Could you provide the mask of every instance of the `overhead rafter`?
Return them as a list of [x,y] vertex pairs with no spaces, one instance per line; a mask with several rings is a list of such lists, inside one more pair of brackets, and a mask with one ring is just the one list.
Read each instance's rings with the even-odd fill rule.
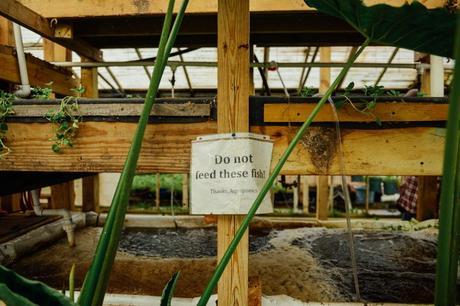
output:
[[[16,0],[2,0],[0,3],[0,15],[5,17],[18,24],[50,40],[76,52],[81,55],[96,61],[102,60],[102,52],[85,42],[76,38],[70,39],[65,35],[63,35],[63,28],[61,25],[56,29],[49,20],[36,13]],[[69,28],[64,33],[69,33],[71,32]]]

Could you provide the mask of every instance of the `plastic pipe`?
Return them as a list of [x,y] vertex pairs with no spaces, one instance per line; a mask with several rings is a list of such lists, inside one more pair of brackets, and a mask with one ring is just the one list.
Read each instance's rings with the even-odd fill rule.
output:
[[48,209],[46,210],[41,207],[39,196],[39,188],[31,191],[32,196],[34,213],[38,216],[44,216],[59,215],[63,217],[64,221],[63,228],[67,235],[68,241],[70,246],[75,246],[75,235],[74,230],[75,226],[73,222],[71,212],[67,209]]
[[23,98],[29,96],[31,92],[31,88],[29,82],[25,56],[22,37],[21,28],[17,23],[13,23],[13,29],[16,48],[18,63],[20,75],[21,83],[18,90],[13,94],[19,97]]

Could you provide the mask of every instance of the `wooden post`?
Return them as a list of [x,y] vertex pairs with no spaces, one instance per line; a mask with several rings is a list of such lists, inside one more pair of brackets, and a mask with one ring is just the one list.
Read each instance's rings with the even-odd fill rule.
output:
[[[318,220],[327,220],[328,216],[328,200],[329,196],[328,187],[328,176],[317,176],[317,195],[316,216]],[[330,68],[326,67],[320,69],[320,76],[319,93],[324,94],[330,86],[330,78],[331,80]],[[320,62],[330,62],[331,58],[331,47],[320,47]]]
[[[416,209],[416,219],[420,221],[432,218],[436,218],[438,215],[438,199],[437,195],[438,191],[437,185],[438,185],[436,176],[418,176],[418,193]],[[444,70],[442,66],[443,64],[442,58],[435,56],[425,56],[422,61],[431,64],[431,69],[425,69],[422,74],[421,79],[421,91],[429,96],[440,97],[444,96]]]
[[[82,190],[83,194],[82,199],[83,199],[82,208],[83,211],[99,211],[100,207],[99,206],[99,175],[95,174],[94,176],[86,177],[82,178]],[[81,86],[85,88],[83,96],[87,98],[98,98],[98,81],[97,68],[81,68]],[[87,61],[83,56],[81,61]]]
[[416,211],[416,219],[419,221],[427,220],[428,219],[437,218],[438,216],[437,177],[435,176],[418,176],[418,193]]
[[67,182],[51,186],[51,209],[58,209],[65,208],[70,210],[74,209],[75,198],[74,185],[74,181]]
[[184,208],[188,208],[189,206],[189,178],[188,174],[183,174],[182,177],[183,177],[182,182],[182,204]]
[[157,173],[156,176],[156,184],[155,197],[156,197],[155,201],[156,209],[159,210],[160,208],[160,182],[161,184],[160,177],[160,173]]
[[13,27],[12,22],[7,19],[3,17],[0,17],[0,45],[13,46],[15,45],[14,37],[13,32]]
[[301,176],[301,180],[302,196],[303,212],[304,214],[308,214],[309,212],[309,187],[308,176]]
[[[74,181],[64,183],[60,184],[51,186],[51,204],[52,208],[58,209],[59,208],[74,209],[75,200]],[[56,61],[71,61],[71,52],[65,48],[50,41],[44,39],[44,44],[43,48],[44,54],[44,59],[49,62]],[[83,201],[83,208],[85,204]]]
[[56,61],[71,61],[72,59],[72,55],[71,50],[68,49],[53,42],[46,39],[43,39],[43,43],[44,59],[49,62]]
[[96,174],[92,176],[82,178],[82,212],[91,211],[99,212],[100,205],[99,200],[99,176],[100,175]]
[[[219,133],[244,132],[249,132],[249,95],[250,91],[249,64],[249,0],[218,0],[218,108],[217,121]],[[246,231],[230,261],[223,273],[218,285],[218,306],[248,305],[248,254],[249,246],[248,231]],[[218,219],[218,259],[221,259],[241,223],[243,216],[231,215],[220,215]]]
[[20,210],[21,209],[20,205],[21,197],[21,193],[14,193],[16,194],[5,195],[7,196],[0,197],[0,211],[3,210],[9,213],[16,212]]
[[365,193],[365,212],[367,216],[369,212],[369,197],[370,189],[369,182],[369,176],[366,176],[365,181],[365,188],[366,186]]

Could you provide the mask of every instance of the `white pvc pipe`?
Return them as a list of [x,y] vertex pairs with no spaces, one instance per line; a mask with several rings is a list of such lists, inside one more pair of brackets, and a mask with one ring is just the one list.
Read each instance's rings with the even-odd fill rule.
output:
[[59,215],[63,217],[64,221],[63,228],[67,235],[68,241],[70,246],[75,246],[75,235],[74,230],[75,226],[73,222],[71,212],[67,209],[48,209],[46,210],[41,207],[39,196],[39,190],[37,189],[31,191],[34,213],[38,216],[46,216]]
[[444,95],[444,69],[443,58],[438,56],[432,55],[430,57],[430,92],[431,90],[430,96],[435,97],[443,97]]
[[31,92],[31,89],[29,81],[23,44],[21,28],[17,23],[13,23],[13,29],[15,41],[17,56],[20,75],[21,83],[18,90],[15,93],[16,96],[24,98],[29,96]]

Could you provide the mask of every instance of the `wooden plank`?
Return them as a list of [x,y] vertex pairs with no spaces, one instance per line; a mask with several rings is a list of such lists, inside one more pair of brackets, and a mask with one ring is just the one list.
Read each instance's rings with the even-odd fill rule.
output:
[[[106,116],[139,116],[143,108],[143,104],[115,103],[80,104],[79,105],[78,114],[82,116],[95,116],[99,117]],[[159,116],[170,117],[174,116],[187,117],[209,117],[211,112],[211,108],[209,104],[205,104],[188,102],[189,103],[177,104],[155,104],[151,112],[151,116]],[[52,104],[43,100],[43,104],[35,105],[25,104],[27,105],[16,104],[14,108],[15,114],[11,118],[28,117],[35,117],[42,118],[47,111],[56,107],[56,104]]]
[[[0,161],[0,170],[92,172],[120,172],[127,154],[136,125],[135,123],[113,122],[81,122],[74,148],[64,150],[63,154],[55,154],[51,150],[53,127],[50,123],[9,123],[7,141],[13,152]],[[441,175],[445,135],[445,129],[429,127],[364,130],[354,129],[342,129],[342,136],[345,158],[345,175]],[[217,133],[216,122],[209,121],[201,123],[177,124],[149,124],[147,130],[137,171],[143,173],[185,173],[189,172],[190,154],[190,141],[198,136]],[[283,170],[282,174],[304,175],[323,174],[340,175],[336,149],[335,140],[335,129],[327,127],[311,127],[294,151]],[[278,126],[252,126],[251,132],[269,135],[274,141],[273,165],[278,161],[297,129],[296,127]]]
[[15,44],[13,32],[13,27],[12,22],[7,19],[3,17],[0,17],[0,45],[13,46]]
[[[249,33],[250,11],[249,0],[218,0],[218,85],[217,89],[219,105],[217,112],[217,128],[219,133],[249,132],[249,96],[250,92],[249,61]],[[217,290],[218,296],[218,305],[223,306],[248,305],[248,273],[249,235],[247,229],[231,258],[220,279]],[[234,215],[223,215],[218,217],[217,228],[217,247],[218,259],[220,260],[230,244],[242,222],[244,216]]]
[[[413,103],[409,102],[405,103],[397,102],[379,102],[372,112],[375,116],[361,113],[355,110],[351,105],[347,104],[338,110],[338,115],[341,122],[374,122],[376,117],[383,122],[387,121],[398,122],[433,121],[447,121],[448,104],[434,103]],[[315,104],[306,103],[302,104],[298,103],[292,104],[283,103],[275,104],[264,104],[264,121],[268,123],[294,122],[304,122],[315,106]],[[315,122],[335,122],[335,118],[331,105],[325,105],[315,118]]]
[[[26,54],[27,68],[30,82],[32,86],[46,87],[50,86],[54,92],[65,95],[70,95],[73,93],[69,90],[77,86],[78,82],[72,74],[72,73],[64,69],[60,68],[34,57],[29,54]],[[0,70],[0,79],[9,82],[20,84],[20,77],[17,58],[14,54],[14,49],[6,46],[0,46],[0,62],[2,66]]]
[[85,56],[94,60],[102,60],[102,53],[97,49],[85,42],[77,39],[69,40],[66,38],[63,39],[55,36],[55,30],[50,21],[33,10],[22,4],[16,0],[2,0],[0,3],[0,15],[9,19],[48,39],[61,44],[76,52],[81,55]]
[[[103,16],[126,16],[138,14],[165,14],[168,1],[166,0],[149,1],[127,0],[98,1],[96,0],[68,0],[64,1],[52,0],[18,0],[23,4],[47,18],[80,17]],[[312,10],[301,0],[254,0],[250,1],[250,12],[279,12]],[[208,14],[217,12],[217,1],[195,0],[197,1],[191,1],[187,9],[187,14]],[[365,0],[366,5],[385,3],[396,6],[400,6],[406,2],[406,0]],[[439,7],[443,7],[445,0],[422,0],[421,3],[430,8]],[[180,3],[176,3],[175,9],[176,13]],[[414,0],[408,0],[409,3]]]

